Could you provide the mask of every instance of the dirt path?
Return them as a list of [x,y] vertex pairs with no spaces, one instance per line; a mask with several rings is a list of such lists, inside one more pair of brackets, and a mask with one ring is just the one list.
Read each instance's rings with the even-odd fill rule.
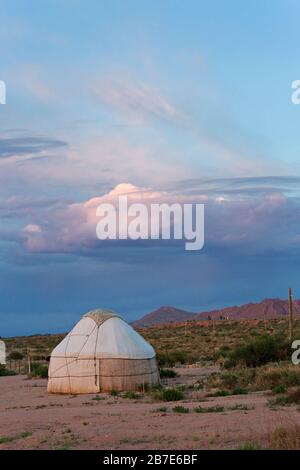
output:
[[[138,400],[101,395],[99,401],[92,395],[48,395],[46,391],[46,380],[40,379],[27,380],[23,375],[12,377],[0,377],[0,449],[223,449],[236,448],[247,441],[257,443],[263,447],[267,446],[270,433],[278,426],[289,426],[300,423],[300,414],[295,407],[285,407],[278,410],[270,410],[267,405],[268,395],[259,393],[238,396],[211,398],[204,401],[200,397],[173,403],[155,402],[148,396]],[[192,369],[179,369],[183,383],[194,382],[197,377],[209,372]],[[224,412],[197,413],[191,410],[199,406],[205,407],[224,406]],[[189,408],[191,412],[184,414],[175,413],[172,408],[179,405]],[[249,409],[236,410],[228,409],[240,405]]]

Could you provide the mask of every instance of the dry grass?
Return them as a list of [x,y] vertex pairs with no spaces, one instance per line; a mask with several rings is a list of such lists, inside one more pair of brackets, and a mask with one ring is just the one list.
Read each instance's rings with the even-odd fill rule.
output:
[[279,406],[283,406],[298,405],[300,404],[300,388],[293,390],[285,394],[280,395],[277,397],[273,399],[269,400],[268,404],[270,408],[275,408]]
[[233,390],[239,388],[244,388],[250,391],[259,391],[272,389],[277,386],[282,385],[288,387],[286,388],[300,385],[300,368],[288,363],[281,363],[277,364],[272,364],[254,368],[248,368],[244,367],[235,369],[217,374],[212,375],[209,379],[207,385],[208,388],[215,388],[226,391]]
[[[139,329],[139,332],[154,346],[158,353],[165,354],[181,351],[192,358],[197,358],[200,362],[210,361],[223,363],[226,352],[241,342],[247,342],[265,334],[286,336],[288,331],[286,320],[280,319],[269,320],[266,324],[262,321],[253,320],[235,321],[225,321],[223,320],[214,322],[214,326],[209,322],[188,323],[187,327],[183,324],[173,324]],[[295,334],[300,337],[300,319],[295,320]]]
[[265,366],[257,370],[255,377],[255,381],[254,386],[256,390],[263,390],[267,388],[272,388],[278,385],[295,386],[300,385],[300,368],[293,365],[294,364],[278,364]]
[[300,450],[300,426],[296,425],[292,427],[286,428],[281,426],[276,428],[271,434],[269,438],[269,448],[275,450]]

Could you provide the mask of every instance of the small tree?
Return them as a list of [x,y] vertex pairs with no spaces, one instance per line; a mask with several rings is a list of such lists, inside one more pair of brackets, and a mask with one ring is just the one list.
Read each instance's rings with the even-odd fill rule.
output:
[[8,355],[8,359],[13,361],[18,362],[18,370],[20,374],[20,367],[21,361],[22,361],[24,357],[23,353],[22,353],[18,351],[13,351]]

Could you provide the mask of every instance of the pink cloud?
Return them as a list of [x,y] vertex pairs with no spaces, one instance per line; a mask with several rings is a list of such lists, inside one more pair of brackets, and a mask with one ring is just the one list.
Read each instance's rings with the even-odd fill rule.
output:
[[174,121],[180,120],[184,117],[183,113],[166,98],[162,94],[159,89],[149,84],[141,82],[130,83],[129,81],[113,80],[102,80],[94,85],[92,89],[93,94],[102,102],[124,113],[134,116],[138,116],[142,118],[151,117],[167,120]]
[[159,191],[146,187],[138,187],[129,183],[121,183],[105,194],[101,196],[94,197],[82,202],[67,205],[62,208],[55,208],[47,213],[47,223],[38,217],[23,229],[22,238],[26,249],[31,252],[72,253],[83,253],[94,254],[105,245],[96,238],[96,228],[99,218],[96,214],[97,207],[102,203],[113,203],[117,206],[117,199],[119,195],[124,194],[128,196],[129,202],[143,202],[148,208],[151,203],[205,203],[205,234],[206,244],[213,246],[228,247],[258,252],[273,249],[278,250],[285,246],[293,246],[297,243],[298,227],[297,217],[300,216],[300,207],[296,205],[296,216],[292,206],[293,202],[279,192],[256,196],[235,195],[235,197],[221,196],[217,193],[199,189],[197,193],[190,195],[184,191]]

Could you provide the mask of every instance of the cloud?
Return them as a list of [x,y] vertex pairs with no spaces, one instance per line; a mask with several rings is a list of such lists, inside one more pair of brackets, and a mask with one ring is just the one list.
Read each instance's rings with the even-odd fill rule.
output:
[[159,89],[151,85],[141,82],[131,83],[127,81],[108,80],[99,82],[92,87],[92,92],[99,100],[115,109],[132,116],[137,116],[143,118],[149,117],[169,121],[176,121],[180,120],[184,117],[182,112],[178,109],[168,100],[164,97]]
[[32,155],[39,156],[46,152],[56,150],[67,146],[66,142],[61,140],[48,138],[38,137],[31,137],[18,137],[4,138],[0,139],[0,159],[6,159],[15,157],[34,156]]
[[[243,189],[245,181],[221,180],[218,186],[217,180],[208,181],[198,188],[198,192],[187,192],[183,182],[179,190],[156,190],[152,188],[143,188],[127,183],[120,184],[104,195],[91,198],[83,202],[70,204],[48,211],[46,221],[40,216],[30,221],[30,231],[27,224],[21,235],[25,249],[32,253],[65,253],[92,256],[105,256],[103,249],[115,246],[146,246],[147,241],[99,241],[96,237],[96,226],[100,219],[96,215],[96,210],[99,204],[109,202],[118,205],[117,197],[121,194],[127,194],[129,202],[141,202],[148,207],[152,203],[205,203],[205,250],[225,249],[246,254],[270,252],[299,251],[300,245],[300,231],[299,227],[300,209],[300,197],[290,197],[278,189],[274,191],[259,191],[260,180],[248,178],[248,185]],[[289,185],[288,178],[278,181],[278,186],[283,183],[285,187]],[[162,240],[156,242],[162,246],[175,245]],[[238,186],[239,191],[232,195],[231,186]],[[252,192],[254,187],[258,188],[257,195]],[[295,184],[295,179],[291,178],[290,185]],[[271,177],[267,182],[271,185]]]
[[171,183],[166,186],[166,190],[173,192],[177,192],[179,191],[185,194],[197,194],[199,191],[203,191],[207,194],[226,194],[227,199],[230,198],[263,196],[267,194],[279,192],[291,196],[300,196],[300,177],[296,176],[263,176],[257,177],[252,177],[218,178],[207,179],[209,178],[199,178],[189,179]]

